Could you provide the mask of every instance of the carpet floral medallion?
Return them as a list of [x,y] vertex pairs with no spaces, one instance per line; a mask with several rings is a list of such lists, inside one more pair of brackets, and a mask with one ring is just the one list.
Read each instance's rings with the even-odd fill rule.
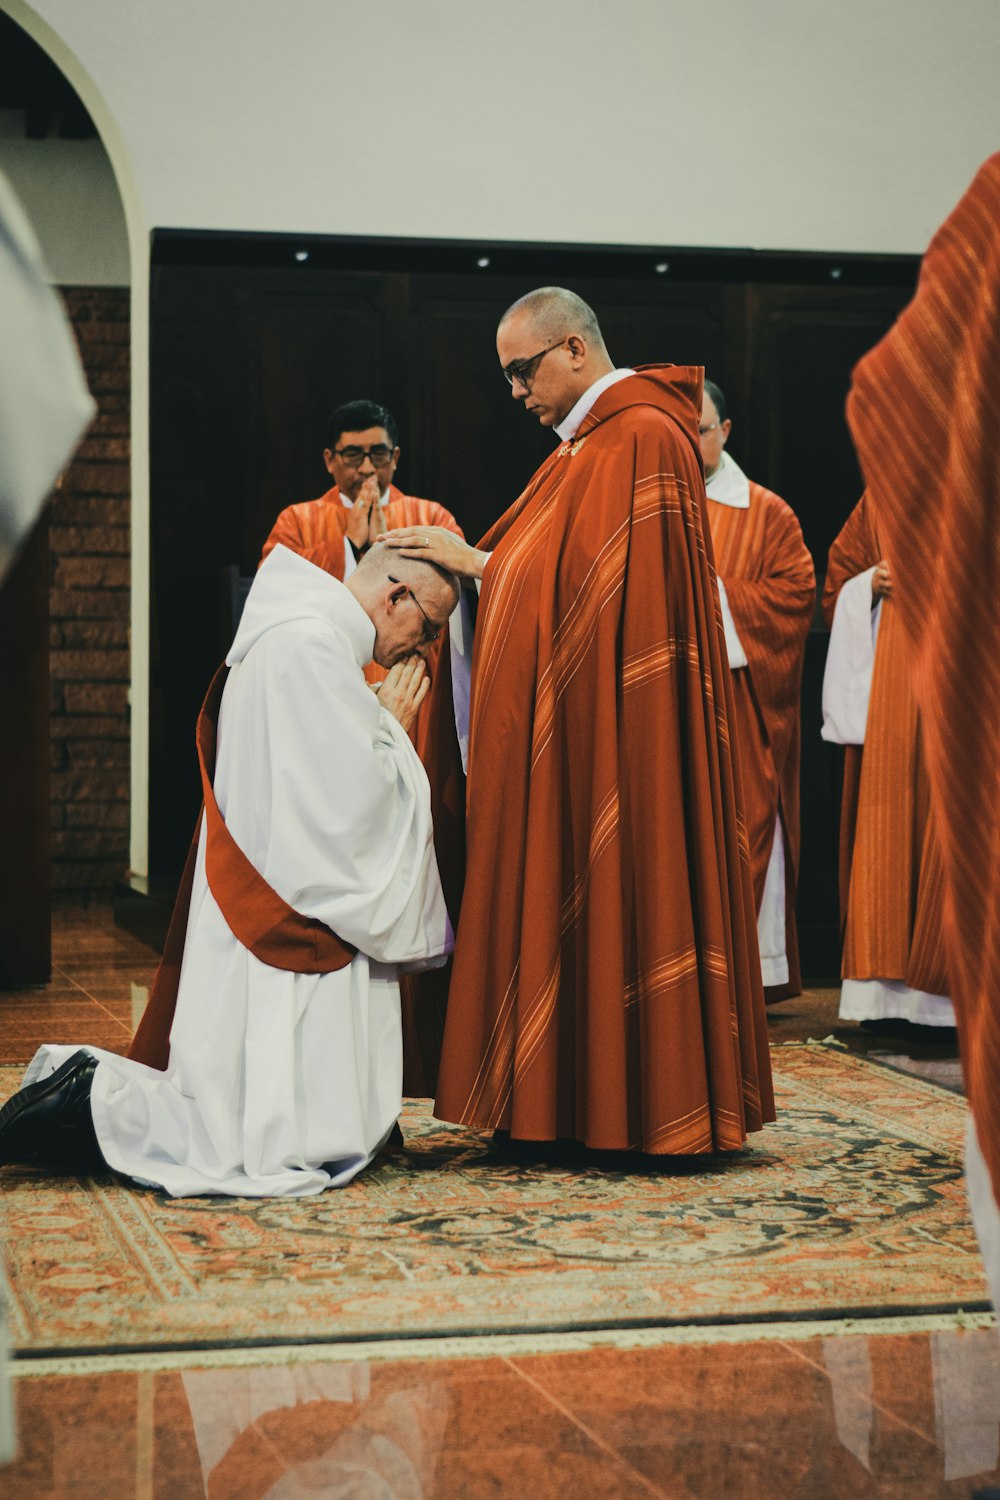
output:
[[[251,1201],[213,1198],[173,1200],[104,1175],[80,1182],[22,1169],[0,1170],[0,1203],[13,1344],[23,1353],[239,1345],[892,1314],[982,1308],[988,1301],[961,1178],[965,1102],[943,1089],[832,1047],[790,1044],[773,1053],[779,1118],[738,1155],[664,1161],[548,1152],[517,1158],[480,1135],[434,1121],[426,1102],[409,1102],[403,1114],[406,1154],[383,1160],[346,1188],[309,1199]],[[13,1092],[21,1070],[0,1069],[0,1093]]]

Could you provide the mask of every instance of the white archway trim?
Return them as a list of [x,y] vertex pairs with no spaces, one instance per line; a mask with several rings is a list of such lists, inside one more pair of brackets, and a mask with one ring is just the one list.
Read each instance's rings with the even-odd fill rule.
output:
[[131,397],[130,408],[131,496],[130,749],[130,872],[135,878],[148,876],[150,584],[149,458],[149,259],[150,227],[131,158],[115,116],[94,81],[67,44],[26,0],[5,0],[8,13],[54,61],[78,93],[95,124],[109,158],[122,201],[128,233],[131,276]]

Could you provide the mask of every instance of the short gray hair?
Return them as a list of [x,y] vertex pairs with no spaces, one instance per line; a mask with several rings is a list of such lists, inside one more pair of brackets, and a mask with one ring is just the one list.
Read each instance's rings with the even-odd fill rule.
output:
[[577,333],[589,344],[604,350],[604,340],[596,314],[589,304],[571,290],[556,286],[537,288],[524,295],[509,306],[500,320],[500,326],[514,315],[523,312],[528,313],[541,338],[548,344]]

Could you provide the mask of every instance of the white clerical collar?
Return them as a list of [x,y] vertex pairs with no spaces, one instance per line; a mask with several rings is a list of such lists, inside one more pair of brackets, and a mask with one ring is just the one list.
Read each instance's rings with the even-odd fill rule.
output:
[[614,370],[597,379],[581,396],[561,423],[557,424],[554,429],[561,440],[566,441],[573,438],[584,420],[601,394],[612,385],[636,372],[631,367]]
[[749,480],[734,459],[724,451],[718,467],[712,476],[706,483],[706,492],[709,499],[734,508],[748,509],[750,505]]

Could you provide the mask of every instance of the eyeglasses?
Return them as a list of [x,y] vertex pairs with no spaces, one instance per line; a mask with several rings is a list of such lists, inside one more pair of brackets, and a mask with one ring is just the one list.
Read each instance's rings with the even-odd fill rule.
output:
[[714,430],[720,426],[720,422],[716,421],[707,425],[699,425],[699,435],[705,435]]
[[531,384],[539,364],[546,354],[566,343],[564,338],[529,358],[511,361],[508,365],[502,368],[502,372],[508,383],[513,387],[515,380],[529,392],[531,388]]
[[[407,595],[417,606],[424,618],[425,624],[422,637],[425,642],[429,644],[437,640],[441,633],[443,626],[432,621],[409,586],[403,585],[407,590]],[[396,585],[402,581],[388,574],[389,580]]]
[[370,459],[373,465],[377,468],[387,465],[391,460],[395,450],[383,444],[378,444],[366,449],[359,447],[351,446],[332,450],[348,466],[354,468],[360,467],[366,457]]

